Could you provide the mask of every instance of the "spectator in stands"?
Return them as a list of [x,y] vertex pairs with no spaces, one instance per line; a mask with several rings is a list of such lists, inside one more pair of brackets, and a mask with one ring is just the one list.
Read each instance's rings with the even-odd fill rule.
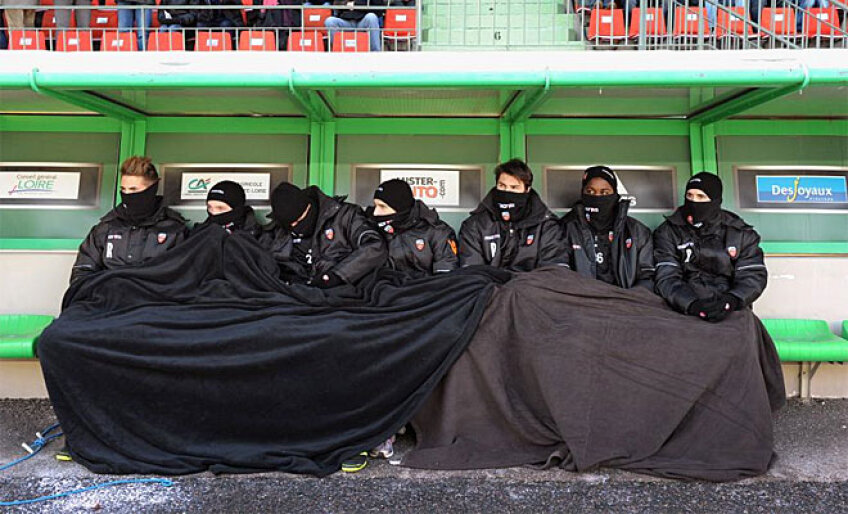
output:
[[218,225],[230,233],[237,231],[242,231],[258,239],[262,232],[262,228],[256,219],[252,207],[246,205],[246,195],[242,186],[237,182],[226,180],[217,183],[211,187],[207,195],[206,203],[208,216],[204,222],[196,225],[195,230],[199,229],[208,225]]
[[749,307],[762,293],[766,286],[768,277],[758,233],[737,215],[722,209],[722,184],[718,176],[704,171],[690,178],[686,186],[686,201],[654,232],[654,252],[656,264],[655,282],[657,291],[675,310],[713,322],[723,321],[731,312]]
[[161,31],[179,31],[185,28],[196,27],[198,18],[198,11],[191,9],[172,9],[171,6],[193,6],[200,5],[198,0],[161,0],[157,13]]
[[[284,51],[287,47],[288,41],[292,29],[301,27],[301,9],[262,9],[259,16],[254,25],[256,26],[275,30],[279,49]],[[306,4],[301,0],[254,0],[254,4],[258,3],[267,6],[279,5],[288,6],[298,6]]]
[[533,175],[527,164],[520,160],[514,159],[498,165],[495,169],[496,185],[462,224],[460,232],[460,263],[462,267],[477,265],[489,265],[514,271],[529,271],[546,265],[558,265],[567,267],[567,254],[556,217],[543,202],[532,187]]
[[[241,28],[245,26],[244,20],[242,17],[241,10],[233,9],[206,9],[197,11],[197,28]],[[243,5],[240,0],[198,0],[198,5],[212,6],[221,5]],[[237,33],[234,29],[228,31],[233,41],[233,45],[237,45]]]
[[35,29],[35,7],[39,4],[38,0],[0,0],[0,5],[27,6],[33,6],[33,9],[4,9],[3,13],[6,19],[5,24],[10,29]]
[[[1,11],[0,13],[0,50],[4,50],[8,48],[8,41],[6,33],[5,17]],[[0,1],[0,6],[2,3]]]
[[345,9],[334,9],[334,15],[325,19],[325,25],[329,30],[329,38],[332,45],[335,33],[343,29],[354,29],[358,31],[366,31],[369,36],[371,52],[382,51],[382,38],[380,28],[380,21],[378,15],[365,9],[354,9],[350,7],[386,6],[386,0],[334,0],[334,6],[349,7]]
[[89,0],[54,0],[56,27],[60,29],[66,29],[70,27],[71,16],[73,11],[76,29],[88,29],[90,26],[90,17],[91,11],[87,9],[63,9],[60,7],[73,5],[82,6],[91,6],[92,2]]
[[150,158],[137,156],[128,158],[121,166],[121,187],[122,202],[108,213],[94,226],[81,246],[72,270],[71,284],[96,272],[140,263],[162,254],[182,241],[187,235],[186,219],[165,205],[162,197],[157,195],[159,176]]
[[420,276],[453,271],[459,267],[457,252],[456,236],[452,228],[440,219],[436,211],[427,207],[422,201],[414,199],[411,187],[405,180],[393,179],[380,184],[374,194],[373,205],[366,210],[366,214],[372,219],[387,242],[389,256],[387,265],[396,270],[412,275]]
[[330,288],[347,284],[354,285],[367,275],[384,264],[387,256],[385,242],[360,207],[343,201],[341,197],[328,197],[316,185],[303,190],[290,183],[282,183],[271,193],[272,212],[267,216],[274,221],[265,226],[259,242],[271,252],[280,267],[282,280],[292,283],[303,283],[321,288]]
[[152,23],[152,9],[145,8],[137,9],[121,9],[120,6],[134,7],[139,6],[152,6],[155,4],[154,0],[117,0],[116,3],[119,7],[118,12],[118,24],[119,30],[126,31],[132,30],[135,26],[138,40],[138,47],[141,51],[145,49],[147,35]]
[[650,228],[628,215],[630,200],[621,198],[617,191],[619,181],[613,170],[606,166],[592,166],[585,171],[582,181],[582,197],[564,217],[561,222],[570,268],[579,273],[625,289],[640,286],[653,289],[654,264],[653,259],[653,247]]

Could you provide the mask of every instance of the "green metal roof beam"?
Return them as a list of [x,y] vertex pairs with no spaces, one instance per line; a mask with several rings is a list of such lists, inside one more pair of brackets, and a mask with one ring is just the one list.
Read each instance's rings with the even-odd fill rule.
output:
[[[702,70],[672,70],[661,72],[654,70],[609,70],[588,72],[574,71],[548,71],[461,73],[430,72],[412,73],[389,72],[383,73],[356,72],[346,73],[297,73],[296,89],[355,88],[447,87],[477,89],[522,89],[545,86],[549,82],[551,87],[610,87],[614,86],[635,87],[677,87],[722,86],[773,87],[795,85],[807,79],[812,83],[827,83],[848,82],[848,70],[840,69],[813,70],[808,73],[800,67],[794,66],[782,69],[760,70],[739,69],[706,71]],[[153,89],[183,87],[214,88],[279,87],[283,84],[293,85],[293,72],[256,75],[236,73],[204,74],[102,73],[95,74],[46,72],[37,74],[40,87],[57,88],[144,88]],[[15,77],[0,74],[0,87],[6,82],[18,86],[21,82]]]
[[105,99],[96,96],[84,91],[75,90],[71,91],[55,91],[47,88],[39,84],[39,73],[37,67],[31,71],[29,86],[36,93],[51,97],[75,106],[123,121],[131,122],[145,119],[143,114]]
[[295,83],[295,71],[293,68],[288,75],[288,90],[305,115],[313,121],[325,122],[330,121],[334,118],[334,114],[320,97],[313,91],[302,91]]
[[535,91],[529,98],[527,91],[523,92],[520,103],[518,98],[511,104],[504,117],[509,123],[520,123],[525,121],[530,118],[547,99],[552,91],[551,87],[550,70],[545,70],[546,75],[544,87]]
[[708,124],[717,122],[750,109],[786,95],[802,90],[810,84],[810,75],[804,67],[804,74],[803,79],[799,83],[782,87],[755,89],[743,95],[727,101],[688,119],[692,123]]

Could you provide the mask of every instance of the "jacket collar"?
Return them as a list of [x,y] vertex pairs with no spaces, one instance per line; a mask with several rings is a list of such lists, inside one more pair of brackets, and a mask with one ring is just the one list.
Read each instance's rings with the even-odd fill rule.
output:
[[[532,187],[527,194],[530,195],[528,202],[530,209],[527,215],[522,219],[515,222],[514,225],[517,228],[523,228],[537,225],[549,219],[555,218],[553,214],[543,202],[536,191]],[[488,213],[493,220],[498,223],[503,223],[501,219],[493,198],[495,188],[491,189],[478,206],[471,214]]]

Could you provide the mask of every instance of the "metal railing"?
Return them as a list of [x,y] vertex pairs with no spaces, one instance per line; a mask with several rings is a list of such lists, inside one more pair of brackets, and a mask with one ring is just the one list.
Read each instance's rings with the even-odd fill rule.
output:
[[[75,51],[246,51],[350,52],[410,51],[419,49],[420,36],[417,23],[420,8],[415,6],[328,6],[322,5],[266,6],[254,0],[254,5],[136,5],[48,6],[0,6],[0,13],[6,13],[7,20],[18,22],[18,14],[10,15],[13,11],[38,11],[22,17],[23,23],[6,23],[9,27],[0,29],[7,37],[8,49]],[[71,13],[66,16],[56,15],[64,11]]]
[[416,5],[362,6],[301,5],[266,6],[259,0],[252,0],[252,4],[212,5],[182,5],[0,6],[13,27],[5,31],[10,48],[76,51],[144,50],[349,52],[402,51],[449,49],[560,49],[709,50],[764,48],[848,48],[848,0],[419,0]]

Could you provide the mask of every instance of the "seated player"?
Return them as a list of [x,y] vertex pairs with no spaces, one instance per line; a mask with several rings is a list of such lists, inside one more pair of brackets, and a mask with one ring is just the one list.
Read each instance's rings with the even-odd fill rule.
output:
[[203,223],[196,225],[195,229],[212,224],[220,226],[231,233],[239,230],[245,232],[258,239],[262,231],[261,225],[257,222],[252,207],[246,205],[246,196],[243,187],[234,181],[222,181],[212,186],[207,195],[207,218]]

